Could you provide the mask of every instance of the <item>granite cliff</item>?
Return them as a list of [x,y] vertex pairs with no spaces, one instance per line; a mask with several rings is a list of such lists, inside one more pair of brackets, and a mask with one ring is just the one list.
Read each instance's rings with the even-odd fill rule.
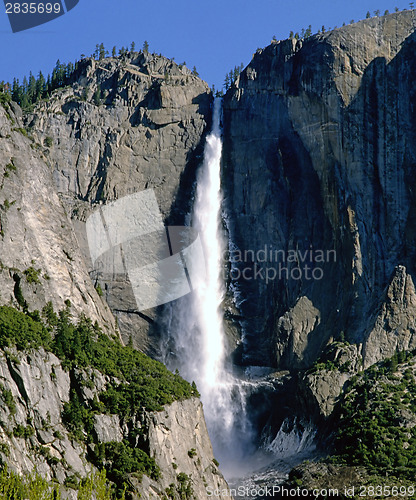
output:
[[[396,350],[413,350],[416,346],[413,275],[416,248],[414,240],[414,171],[416,159],[414,85],[416,71],[415,44],[416,12],[406,11],[363,21],[303,40],[287,39],[258,50],[224,98],[224,136],[223,181],[226,193],[227,222],[234,252],[254,251],[242,262],[233,262],[235,277],[245,268],[264,270],[255,280],[233,279],[233,272],[229,281],[239,309],[233,314],[245,342],[235,352],[241,364],[264,364],[294,371],[309,369],[333,341],[353,343],[343,355],[351,364],[351,372],[393,355]],[[338,394],[349,375],[344,373],[312,384],[323,413],[327,413],[327,401]]]

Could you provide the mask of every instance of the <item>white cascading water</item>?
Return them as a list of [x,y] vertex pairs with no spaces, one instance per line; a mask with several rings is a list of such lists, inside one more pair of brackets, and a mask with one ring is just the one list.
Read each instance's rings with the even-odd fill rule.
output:
[[191,362],[195,378],[204,406],[204,411],[214,448],[222,455],[220,443],[229,446],[233,429],[235,409],[232,395],[234,382],[232,375],[225,370],[226,350],[222,308],[225,291],[222,275],[222,260],[225,244],[221,223],[222,197],[221,188],[221,165],[222,143],[220,126],[221,100],[217,98],[214,103],[212,131],[207,138],[204,153],[204,160],[197,181],[196,195],[193,210],[192,226],[197,230],[203,247],[206,271],[205,277],[201,272],[201,282],[196,284],[192,299],[192,310],[199,338],[199,353],[191,352]]
[[204,253],[205,273],[200,273],[200,278],[193,278],[193,293],[181,300],[179,307],[171,310],[168,328],[174,341],[174,353],[169,352],[164,361],[172,369],[178,368],[182,376],[188,380],[196,382],[204,407],[204,413],[216,457],[221,463],[222,470],[228,470],[233,473],[231,466],[238,458],[250,437],[249,426],[246,420],[244,387],[226,367],[227,349],[224,328],[222,306],[225,293],[223,274],[223,256],[226,245],[221,222],[222,199],[221,184],[221,164],[222,144],[220,124],[221,114],[221,99],[216,99],[214,103],[212,130],[206,140],[203,163],[199,172],[192,216],[192,226],[199,234]]

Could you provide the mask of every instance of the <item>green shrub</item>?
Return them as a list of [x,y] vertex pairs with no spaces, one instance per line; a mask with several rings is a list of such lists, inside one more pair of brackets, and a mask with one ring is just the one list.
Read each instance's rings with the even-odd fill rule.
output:
[[101,466],[106,468],[109,479],[122,486],[127,480],[127,474],[136,473],[139,477],[143,474],[149,475],[152,479],[157,480],[160,476],[160,470],[153,458],[149,457],[144,451],[136,447],[132,447],[128,441],[124,440],[121,442],[110,442],[104,444],[104,456]]
[[4,499],[17,500],[35,499],[44,500],[54,500],[60,497],[59,492],[59,486],[50,484],[38,474],[33,474],[23,477],[8,470],[7,466],[3,466],[0,472],[0,498]]
[[0,306],[0,348],[9,347],[15,347],[20,350],[31,348],[38,348],[42,346],[48,348],[51,342],[51,336],[43,324],[32,319],[29,315],[19,311],[9,306]]
[[13,430],[13,434],[15,437],[22,438],[26,439],[34,435],[34,428],[30,425],[26,427],[20,424],[18,424]]
[[28,137],[28,132],[25,128],[17,127],[18,128],[14,128],[11,130],[19,132],[26,137]]
[[7,458],[10,454],[10,449],[8,444],[6,443],[0,443],[0,453],[3,453]]
[[41,282],[40,281],[39,277],[41,273],[41,269],[36,270],[32,265],[31,267],[30,267],[24,271],[25,276],[28,283],[33,283],[37,284]]
[[51,147],[53,143],[53,139],[52,138],[48,136],[49,137],[46,137],[44,141],[44,145],[49,148]]
[[181,499],[185,499],[186,500],[191,499],[193,495],[193,491],[190,478],[187,474],[183,473],[179,473],[177,476],[178,486],[177,490]]
[[13,395],[11,390],[7,389],[1,384],[0,385],[0,393],[3,400],[5,404],[9,409],[10,412],[13,416],[16,412],[16,404],[14,400]]

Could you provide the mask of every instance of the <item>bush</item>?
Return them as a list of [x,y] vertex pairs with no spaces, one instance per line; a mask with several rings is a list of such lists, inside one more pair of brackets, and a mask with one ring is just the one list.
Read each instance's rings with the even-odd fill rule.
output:
[[1,498],[15,500],[37,499],[48,500],[53,500],[59,497],[59,486],[50,484],[38,474],[32,474],[25,477],[20,476],[8,470],[4,465],[0,473],[0,490]]
[[9,347],[15,347],[20,350],[31,348],[38,348],[42,346],[46,348],[50,347],[51,339],[50,334],[42,323],[34,320],[28,315],[9,306],[0,306],[0,348]]
[[8,408],[12,416],[16,413],[16,404],[14,400],[13,395],[11,390],[7,389],[1,384],[0,385],[0,393],[3,400],[5,404]]
[[36,270],[32,265],[31,267],[30,267],[24,271],[25,276],[28,283],[33,283],[37,284],[40,283],[39,277],[41,273],[41,269]]
[[26,427],[20,424],[18,424],[13,430],[13,434],[15,437],[22,438],[26,439],[34,435],[34,429],[31,425]]
[[26,137],[28,137],[28,132],[25,128],[19,127],[11,129],[14,131],[16,131],[20,133]]

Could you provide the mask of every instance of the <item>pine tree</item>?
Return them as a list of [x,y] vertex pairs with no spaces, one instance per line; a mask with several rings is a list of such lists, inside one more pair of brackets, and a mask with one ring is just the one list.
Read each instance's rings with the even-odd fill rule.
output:
[[28,88],[27,90],[28,98],[31,103],[35,102],[36,92],[36,80],[31,71],[30,70],[29,77]]
[[65,78],[65,83],[67,84],[72,76],[75,70],[74,64],[71,62],[70,62],[67,64]]
[[289,35],[289,39],[293,39],[294,35],[294,32],[292,31],[290,31]]
[[406,352],[403,350],[398,351],[398,356],[397,354],[398,359],[398,363],[400,364],[405,362],[406,360]]
[[371,16],[371,15],[369,11],[367,11],[366,16],[367,19],[372,17]]
[[28,109],[30,106],[30,101],[29,101],[27,93],[24,93],[22,97],[20,105],[21,105],[22,109]]
[[26,94],[28,90],[28,82],[26,76],[24,76],[22,84],[22,90],[23,94]]
[[393,373],[394,372],[397,370],[398,364],[398,355],[397,350],[391,359],[390,362],[390,369]]
[[103,43],[102,42],[99,46],[99,60],[101,60],[105,58],[105,48]]
[[235,82],[239,76],[240,71],[239,67],[235,66],[233,72],[233,82]]
[[396,6],[395,8],[395,12],[399,12],[399,8]]
[[135,43],[136,42],[132,41],[130,50],[131,52],[135,52]]
[[93,101],[96,106],[99,106],[101,103],[101,89],[100,85],[98,85],[96,90],[94,93],[93,97]]
[[7,82],[1,81],[0,84],[0,103],[6,103],[10,102],[11,98],[10,84]]
[[224,87],[226,91],[227,91],[230,85],[230,82],[228,72],[225,76]]
[[45,79],[41,71],[40,70],[38,77],[36,81],[36,101],[42,99],[45,93],[45,89],[46,83]]
[[147,54],[149,51],[149,43],[145,40],[143,43],[143,47],[142,49],[145,54]]
[[116,46],[113,46],[112,51],[112,57],[116,57]]
[[384,16],[389,15],[389,10],[385,10],[384,15]]
[[51,77],[48,73],[48,75],[46,83],[45,93],[46,95],[50,95],[52,88],[51,81]]
[[12,91],[12,100],[18,103],[19,104],[21,104],[22,98],[23,95],[21,86],[19,84],[19,80],[15,78],[14,78],[13,82]]
[[308,37],[312,36],[312,27],[310,24],[305,32],[305,38],[310,38]]
[[374,14],[377,18],[380,14],[380,10],[378,9],[374,11]]
[[193,66],[192,73],[194,76],[199,76],[199,74],[196,68],[196,66]]

